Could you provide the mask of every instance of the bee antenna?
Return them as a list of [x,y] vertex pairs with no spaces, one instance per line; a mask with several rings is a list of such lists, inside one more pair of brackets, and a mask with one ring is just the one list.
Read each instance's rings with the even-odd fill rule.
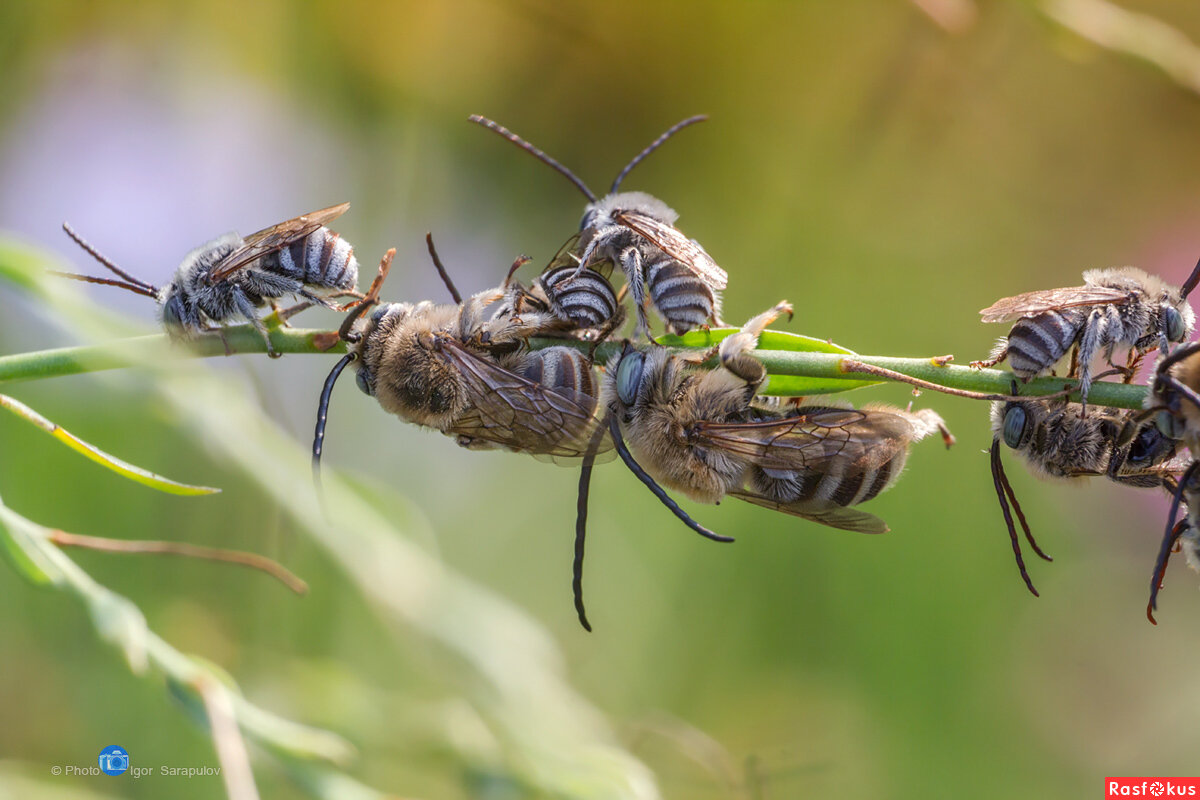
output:
[[676,133],[689,126],[708,119],[708,115],[697,115],[683,120],[669,128],[626,165],[617,176],[610,189],[610,193],[616,193],[621,183],[631,170]]
[[1186,299],[1190,293],[1200,281],[1200,261],[1199,259],[1191,274],[1181,288],[1181,295],[1183,299]]
[[[64,222],[62,226],[68,236],[97,261],[130,284],[146,289],[156,297],[159,290],[154,286],[131,275],[120,268],[110,259],[102,254],[76,232],[68,223]],[[124,286],[119,283],[111,283],[113,285]],[[98,283],[105,282],[100,280],[94,280]],[[57,273],[65,275],[67,273]],[[122,288],[131,288],[126,286]]]
[[1175,348],[1170,353],[1165,355],[1155,368],[1158,373],[1163,374],[1172,366],[1182,360],[1200,351],[1200,342],[1192,342]]
[[628,449],[623,439],[616,415],[610,413],[608,428],[612,436],[618,453],[625,464],[674,515],[692,530],[709,539],[721,542],[733,542],[733,538],[717,534],[699,524],[687,514],[637,462]]
[[573,564],[572,588],[575,606],[580,623],[586,631],[591,632],[592,628],[587,618],[583,597],[583,569],[590,480],[597,452],[606,427],[602,421],[590,438],[585,451],[581,467],[577,501],[577,514]]
[[1200,409],[1200,395],[1196,391],[1173,376],[1166,374],[1161,379],[1182,395],[1197,408]]
[[428,251],[436,269],[444,284],[450,293],[455,303],[462,304],[462,297],[441,261],[434,244],[433,238],[431,232],[427,232],[426,239]]
[[147,288],[122,281],[74,273],[49,270],[48,273],[78,281],[114,286],[128,290],[135,293],[157,299],[158,293]]
[[1175,542],[1190,523],[1186,518],[1177,524],[1175,522],[1186,486],[1194,477],[1200,465],[1200,461],[1193,461],[1180,479],[1173,496],[1162,544],[1156,560],[1154,572],[1152,577],[1150,598],[1147,607],[1147,617],[1151,623],[1157,625],[1153,613],[1156,609],[1157,595],[1162,586],[1172,549]]
[[320,473],[320,463],[323,447],[329,402],[336,382],[347,365],[357,359],[357,353],[348,353],[336,363],[326,379],[320,395],[312,452],[312,468],[314,484],[319,490],[321,486]]
[[1028,531],[1028,527],[1005,476],[999,448],[999,438],[994,438],[991,450],[991,467],[994,485],[1002,512],[1009,532],[1015,559],[1022,577],[1029,591],[1035,596],[1040,596],[1033,584],[1027,570],[1022,556],[1019,539],[1006,496],[1011,497],[1027,537],[1032,541]]
[[560,173],[573,183],[585,196],[589,202],[596,202],[597,198],[587,185],[569,169],[553,158],[535,146],[496,122],[480,115],[471,115],[468,119],[473,122],[491,130],[537,158]]

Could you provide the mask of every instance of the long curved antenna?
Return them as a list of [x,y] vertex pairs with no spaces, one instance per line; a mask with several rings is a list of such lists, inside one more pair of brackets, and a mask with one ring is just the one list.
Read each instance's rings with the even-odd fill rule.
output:
[[623,168],[612,183],[610,193],[616,193],[623,180],[632,169],[677,132],[693,124],[707,120],[708,115],[697,115],[683,120],[669,128],[649,145]]
[[1176,541],[1189,524],[1189,519],[1181,520],[1177,526],[1175,522],[1185,489],[1200,467],[1200,461],[1193,461],[1182,476],[1174,493],[1163,539],[1156,561],[1152,577],[1150,598],[1147,607],[1147,617],[1151,623],[1158,625],[1153,613],[1157,607],[1157,595],[1162,585],[1172,549]]
[[1193,271],[1181,288],[1181,295],[1183,299],[1186,299],[1190,293],[1200,281],[1200,259]]
[[717,534],[702,526],[689,516],[636,461],[626,446],[622,436],[616,415],[609,414],[609,429],[618,453],[625,464],[674,515],[692,530],[709,539],[721,542],[733,542],[733,538]]
[[320,396],[312,452],[312,469],[314,483],[319,490],[321,485],[320,474],[320,463],[325,435],[328,408],[332,392],[336,383],[346,366],[358,358],[357,354],[352,352],[347,354],[336,363],[325,382]]
[[467,119],[493,131],[553,168],[573,183],[585,196],[589,202],[595,202],[597,197],[584,182],[565,166],[535,146],[496,122],[480,115],[472,115]]
[[431,231],[426,234],[427,248],[436,269],[444,284],[450,293],[455,303],[462,304],[462,297],[442,263],[435,247]]
[[102,254],[79,235],[68,223],[64,222],[62,226],[67,235],[91,256],[111,271],[129,283],[151,291],[156,296],[158,292],[158,288],[151,284],[135,277],[118,267],[113,261]]
[[125,289],[135,293],[157,299],[159,293],[141,286],[117,280],[53,270],[48,270],[50,274],[79,281],[99,284],[110,285]]
[[592,628],[587,618],[583,598],[583,567],[590,486],[590,480],[599,445],[607,429],[603,421],[590,438],[584,454],[581,468],[577,500],[577,514],[573,566],[572,590],[578,618],[585,631],[591,632]]
[[1200,340],[1183,345],[1178,346],[1160,360],[1156,368],[1156,372],[1163,373],[1180,361],[1200,351]]
[[[1006,496],[1004,475],[1002,462],[1000,458],[999,439],[994,439],[991,451],[991,463],[994,485],[1003,515],[1009,532],[1015,559],[1022,577],[1029,591],[1035,596],[1040,596],[1033,584],[1025,565],[1022,555],[1019,540]],[[1025,518],[1021,514],[1022,524]]]
[[1168,375],[1163,375],[1162,380],[1178,392],[1200,410],[1200,394],[1190,387],[1172,376]]

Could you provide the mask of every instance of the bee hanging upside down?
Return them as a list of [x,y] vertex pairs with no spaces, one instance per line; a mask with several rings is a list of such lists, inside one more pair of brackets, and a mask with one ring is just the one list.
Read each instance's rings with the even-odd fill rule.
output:
[[191,339],[229,321],[241,318],[249,322],[263,335],[269,355],[276,356],[258,308],[289,295],[334,309],[330,296],[357,296],[358,267],[351,245],[325,226],[350,208],[348,202],[291,219],[243,238],[231,232],[188,253],[169,284],[160,288],[130,275],[87,243],[66,222],[63,229],[80,246],[119,278],[115,279],[71,273],[55,273],[71,279],[116,286],[155,299],[161,308],[162,322],[168,334],[177,339]]
[[708,118],[702,115],[688,118],[673,126],[648,146],[622,169],[605,197],[599,199],[586,184],[563,165],[517,135],[490,119],[473,114],[470,120],[495,132],[553,168],[570,180],[588,200],[580,225],[579,244],[583,249],[571,278],[578,279],[593,264],[607,260],[621,267],[637,309],[639,332],[650,331],[644,305],[651,304],[665,320],[670,333],[681,334],[710,322],[720,327],[720,291],[727,287],[728,277],[698,242],[685,236],[674,226],[679,215],[662,200],[642,192],[617,193],[621,183],[633,168],[679,130]]
[[1039,557],[1052,561],[1037,545],[1004,470],[1000,455],[1000,441],[1017,452],[1036,476],[1045,479],[1073,480],[1094,476],[1104,476],[1117,483],[1140,488],[1162,487],[1174,491],[1175,479],[1186,466],[1176,458],[1176,444],[1136,411],[1101,408],[1098,412],[1085,416],[1082,405],[1060,401],[1015,399],[991,403],[993,441],[990,452],[993,483],[1008,530],[1017,566],[1029,592],[1038,596],[1024,563],[1013,517],[1014,512],[1027,540]]
[[[1072,346],[1076,346],[1081,399],[1085,407],[1092,378],[1092,361],[1102,352],[1110,365],[1131,379],[1138,360],[1149,351],[1187,340],[1194,329],[1195,315],[1186,298],[1200,278],[1200,262],[1180,289],[1133,267],[1085,271],[1083,286],[1031,292],[1000,300],[980,312],[983,323],[1016,321],[1007,337],[1001,338],[987,360],[972,362],[973,367],[989,367],[1008,359],[1014,374],[1024,380],[1048,373]],[[1112,363],[1113,351],[1118,347],[1129,348],[1129,363],[1123,367]]]
[[[600,399],[608,418],[604,424],[621,458],[640,480],[689,527],[710,538],[728,541],[697,524],[671,500],[662,487],[679,490],[697,502],[715,503],[728,496],[836,528],[867,533],[881,533],[889,530],[882,519],[852,507],[877,497],[900,477],[911,444],[940,429],[948,445],[952,441],[939,415],[928,409],[915,412],[879,405],[859,409],[811,405],[779,410],[756,397],[767,375],[764,366],[751,355],[761,332],[780,315],[791,312],[791,305],[784,302],[748,321],[741,331],[722,340],[718,350],[720,367],[708,371],[660,346],[636,349],[628,345],[607,364]],[[588,627],[582,601],[582,560],[590,466],[585,455],[577,524],[575,584],[576,604],[582,625]]]
[[[321,394],[314,445],[314,471],[319,467],[328,404],[335,382],[347,363],[356,362],[358,387],[377,400],[382,408],[406,422],[433,429],[456,439],[458,445],[471,449],[504,449],[557,459],[580,457],[595,426],[597,383],[591,360],[577,348],[564,345],[530,351],[523,339],[530,331],[509,321],[488,322],[485,309],[505,296],[502,288],[480,292],[455,305],[428,302],[377,304],[377,293],[391,261],[387,261],[364,301],[343,321],[341,337],[352,344],[352,351],[334,367]],[[459,295],[447,278],[452,295]]]

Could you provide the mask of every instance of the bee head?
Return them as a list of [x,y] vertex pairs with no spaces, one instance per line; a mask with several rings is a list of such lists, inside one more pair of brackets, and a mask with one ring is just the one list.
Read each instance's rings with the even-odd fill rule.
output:
[[1195,320],[1194,313],[1186,300],[1181,300],[1176,303],[1163,303],[1163,328],[1169,341],[1177,343],[1185,341],[1189,338],[1193,329]]

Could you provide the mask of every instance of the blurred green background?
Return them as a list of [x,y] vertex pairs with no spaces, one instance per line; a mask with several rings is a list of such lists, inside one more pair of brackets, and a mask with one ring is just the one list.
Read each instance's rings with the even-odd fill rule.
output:
[[[48,527],[121,538],[165,538],[266,552],[307,578],[313,591],[299,600],[257,574],[196,562],[72,552],[101,583],[134,599],[166,641],[228,669],[252,700],[289,718],[337,731],[359,748],[347,774],[399,797],[1101,797],[1104,776],[1196,774],[1200,581],[1179,562],[1170,570],[1155,629],[1143,613],[1166,506],[1160,496],[1097,483],[1080,488],[1038,483],[1010,458],[1010,475],[1040,542],[1057,560],[1030,565],[1042,598],[1029,597],[1017,574],[988,473],[986,407],[926,393],[960,441],[952,452],[924,441],[898,486],[867,507],[893,528],[882,538],[840,533],[737,503],[687,509],[738,543],[719,546],[688,533],[616,463],[596,470],[586,573],[592,635],[580,630],[569,598],[576,473],[515,455],[467,453],[443,437],[400,425],[345,381],[334,398],[325,463],[351,481],[359,504],[394,523],[387,535],[434,555],[427,568],[404,574],[335,508],[321,518],[305,474],[317,393],[332,358],[292,355],[276,362],[249,357],[9,385],[4,390],[101,447],[170,477],[225,488],[216,498],[169,498],[115,478],[7,415],[0,417],[0,493],[14,510]],[[655,3],[443,2],[70,3],[15,0],[0,8],[0,230],[76,270],[96,268],[58,230],[64,218],[130,271],[161,284],[188,250],[226,230],[250,231],[346,199],[353,207],[337,224],[369,274],[383,249],[398,247],[388,298],[446,300],[421,241],[429,229],[464,292],[492,285],[518,252],[544,263],[576,228],[582,199],[562,178],[465,119],[481,112],[523,134],[601,190],[632,155],[677,119],[704,111],[712,121],[678,135],[624,184],[662,196],[731,276],[724,317],[737,322],[785,297],[797,306],[791,329],[872,354],[984,356],[1001,327],[980,325],[977,310],[1006,294],[1077,283],[1083,269],[1131,263],[1181,282],[1200,252],[1199,6],[1162,0],[1111,5],[1094,2]],[[51,765],[91,765],[104,745],[123,744],[139,765],[215,766],[211,743],[152,678],[135,679],[71,597],[31,586],[0,566],[0,797],[208,798],[224,793],[217,778],[51,777]],[[0,354],[92,341],[47,301],[0,286]],[[151,331],[155,311],[144,298],[94,286],[86,296]],[[254,750],[262,797],[307,797],[284,766]],[[227,413],[231,431],[286,430],[293,445],[240,453],[221,423]],[[879,386],[851,398],[906,404],[906,390]],[[166,398],[172,391],[200,399],[208,418]],[[439,587],[467,579],[461,606]],[[619,767],[595,769],[597,743]]]

